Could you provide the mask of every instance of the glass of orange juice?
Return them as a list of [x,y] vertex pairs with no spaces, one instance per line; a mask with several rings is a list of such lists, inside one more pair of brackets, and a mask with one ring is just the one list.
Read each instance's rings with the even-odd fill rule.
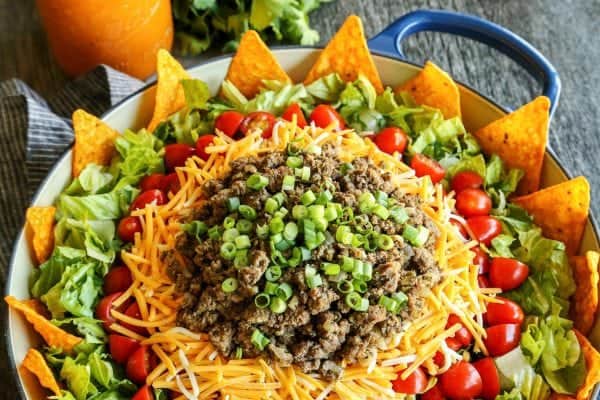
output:
[[156,54],[159,48],[171,49],[173,38],[173,26],[170,0],[37,0],[38,9],[43,21],[50,45],[57,61],[67,74],[75,76],[88,71],[99,64],[105,64],[143,80],[155,72]]

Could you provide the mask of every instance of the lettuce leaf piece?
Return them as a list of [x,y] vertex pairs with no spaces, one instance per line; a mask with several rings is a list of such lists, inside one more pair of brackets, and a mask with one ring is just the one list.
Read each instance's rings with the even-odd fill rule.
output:
[[186,102],[187,108],[191,110],[194,109],[200,109],[202,110],[207,109],[207,102],[211,96],[210,91],[206,83],[201,80],[197,79],[185,79],[180,82],[183,88],[184,93]]
[[356,81],[346,84],[346,86],[340,93],[336,106],[347,125],[359,132],[376,132],[386,126],[386,121],[383,114],[375,109],[377,95],[375,89],[369,80],[361,74]]
[[65,189],[64,193],[71,195],[87,195],[101,193],[107,191],[107,189],[114,180],[114,176],[104,167],[94,164],[88,164],[82,171],[78,177],[73,180],[69,186]]
[[114,377],[113,370],[111,363],[103,360],[97,352],[93,352],[88,359],[88,364],[90,367],[91,378],[101,386],[107,389],[111,388],[111,383]]
[[32,296],[38,299],[48,291],[61,280],[65,266],[78,263],[84,260],[86,256],[85,251],[68,247],[56,246],[50,258],[34,271],[31,277],[30,285],[30,289]]
[[59,219],[64,217],[80,220],[115,220],[120,218],[127,213],[130,204],[140,191],[138,189],[128,184],[123,187],[113,190],[107,193],[82,196],[73,196],[65,194],[60,195],[57,204],[57,216]]
[[119,243],[116,237],[116,228],[115,223],[111,220],[78,220],[71,218],[61,218],[55,228],[55,239],[56,245],[81,249],[85,249],[87,256],[106,263],[112,263],[119,248]]
[[[529,364],[520,347],[518,347],[503,355],[494,359],[500,375],[501,388],[506,391],[512,390],[513,392],[518,391],[524,400],[545,400],[549,398],[551,393],[550,388],[541,375],[537,374],[533,367]],[[514,392],[511,396],[517,396]]]
[[495,400],[523,400],[523,397],[521,393],[518,389],[515,388],[510,391],[505,391],[495,397]]
[[265,81],[266,87],[261,90],[260,93],[243,105],[240,109],[242,113],[246,114],[257,111],[264,111],[269,112],[277,116],[281,115],[290,104],[294,103],[298,103],[303,109],[307,110],[312,106],[313,100],[306,88],[303,84],[282,84],[279,82],[269,81]]
[[76,400],[85,400],[89,393],[97,391],[91,382],[90,366],[76,364],[75,360],[70,357],[67,357],[62,366],[60,373],[60,377],[65,381],[70,392],[72,393]]
[[310,95],[322,102],[330,103],[334,103],[338,101],[340,94],[346,86],[345,82],[341,79],[337,73],[333,73],[320,78],[306,86],[306,89]]
[[162,155],[160,151],[164,144],[154,135],[143,129],[136,133],[127,129],[122,136],[118,137],[115,144],[118,152],[122,159],[118,165],[121,176],[142,178],[140,177],[154,173],[164,172],[164,165]]
[[102,325],[102,321],[87,317],[78,317],[74,318],[66,318],[58,320],[59,319],[52,320],[53,324],[67,330],[75,333],[79,336],[84,338],[85,342],[89,344],[104,344],[106,340],[107,335]]
[[243,110],[245,106],[249,101],[237,88],[233,83],[226,79],[222,84],[221,89],[222,94],[227,101],[237,110]]

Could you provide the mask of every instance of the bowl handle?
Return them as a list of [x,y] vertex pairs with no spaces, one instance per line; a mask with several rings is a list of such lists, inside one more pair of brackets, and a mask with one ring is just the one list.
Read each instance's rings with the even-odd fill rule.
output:
[[381,32],[368,41],[369,48],[375,53],[383,55],[406,60],[402,47],[403,40],[413,34],[424,31],[431,31],[456,34],[488,45],[500,51],[521,65],[532,75],[543,83],[543,94],[549,98],[551,103],[550,116],[552,116],[558,104],[561,88],[561,83],[557,72],[553,65],[536,49],[526,41],[509,30],[491,22],[475,16],[441,10],[417,10],[400,17]]

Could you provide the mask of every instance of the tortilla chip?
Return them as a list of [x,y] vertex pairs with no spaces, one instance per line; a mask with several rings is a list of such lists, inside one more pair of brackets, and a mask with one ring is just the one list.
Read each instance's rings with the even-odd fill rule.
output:
[[158,124],[166,119],[172,114],[181,109],[185,106],[185,96],[180,81],[186,79],[190,79],[189,75],[178,61],[172,57],[168,51],[162,49],[157,52],[157,84],[154,111],[151,121],[148,126],[148,130],[152,133]]
[[350,15],[322,52],[304,80],[304,84],[308,84],[324,76],[334,73],[338,73],[343,80],[348,82],[355,81],[361,73],[373,84],[378,94],[384,89],[374,62],[369,51],[364,34],[361,20],[358,16]]
[[291,82],[290,78],[280,65],[269,49],[259,36],[256,31],[248,30],[242,37],[237,51],[231,62],[227,75],[225,79],[233,83],[240,92],[249,98],[253,97],[259,93],[260,89],[263,85],[263,80],[274,80],[284,82]]
[[591,394],[596,384],[600,383],[600,353],[595,349],[584,335],[575,329],[574,331],[580,344],[585,360],[587,369],[587,375],[582,386],[578,389],[576,396],[576,400],[586,400],[590,399]]
[[590,185],[584,177],[579,177],[541,190],[531,194],[513,199],[514,202],[522,207],[532,215],[536,224],[540,226],[545,236],[565,243],[568,255],[573,255],[577,254],[580,244],[584,228],[588,218],[590,202]]
[[99,165],[108,165],[115,153],[115,140],[119,133],[94,116],[81,109],[79,109],[74,112],[72,117],[75,140],[72,158],[72,175],[77,178],[86,165],[91,163],[95,163]]
[[25,225],[26,235],[30,242],[36,260],[38,264],[45,262],[50,256],[54,247],[54,228],[56,208],[51,206],[45,207],[39,207],[35,206],[27,209],[26,216],[26,221]]
[[426,105],[435,108],[440,109],[445,118],[461,117],[461,107],[459,90],[457,86],[450,76],[431,61],[427,61],[423,69],[418,74],[408,81],[395,89],[395,93],[405,91],[410,93],[417,104],[422,105]]
[[31,323],[33,327],[44,339],[48,346],[62,349],[69,352],[79,343],[83,340],[66,332],[53,324],[47,319],[39,314],[24,301],[20,301],[12,296],[6,296],[5,301],[14,309],[22,312],[27,320]]
[[21,302],[45,318],[50,318],[50,314],[46,307],[40,300],[35,299],[31,298],[33,299],[29,299],[21,301]]
[[46,361],[40,352],[32,348],[28,350],[27,354],[23,361],[22,365],[37,377],[42,386],[52,391],[57,396],[61,396],[61,390],[53,373],[47,364]]
[[598,307],[599,297],[598,289],[599,275],[598,267],[599,267],[600,254],[593,251],[589,251],[583,256],[576,256],[571,259],[571,265],[577,289],[573,296],[570,313],[571,318],[574,322],[574,327],[587,336],[594,324]]
[[509,167],[523,170],[525,174],[517,189],[517,194],[528,194],[539,189],[540,178],[548,135],[550,100],[546,97],[540,96],[512,113],[481,128],[474,135],[484,151],[489,154],[495,153],[503,159]]

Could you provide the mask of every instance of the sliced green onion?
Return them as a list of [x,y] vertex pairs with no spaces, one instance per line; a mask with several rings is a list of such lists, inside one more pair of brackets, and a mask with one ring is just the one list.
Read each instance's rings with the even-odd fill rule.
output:
[[311,173],[311,169],[307,166],[305,166],[301,168],[295,168],[294,171],[294,175],[304,182],[306,182],[310,181]]
[[399,302],[399,303],[402,307],[404,305],[408,302],[408,298],[407,295],[403,292],[400,291],[395,293],[392,296],[392,298]]
[[376,238],[377,240],[377,235],[374,231],[370,231],[370,232],[366,234],[363,246],[367,251],[371,252],[376,250],[377,249]]
[[269,226],[266,224],[262,224],[264,225],[257,225],[256,228],[256,233],[259,238],[264,239],[268,237],[269,233]]
[[365,240],[365,238],[363,234],[357,233],[358,234],[353,234],[352,239],[352,246],[355,247],[360,247],[364,244]]
[[379,190],[375,192],[375,199],[377,203],[383,206],[387,207],[388,203],[388,197],[389,197],[387,193]]
[[331,276],[339,274],[341,269],[339,264],[331,263],[323,263],[322,265],[321,263],[321,268],[325,274]]
[[304,239],[306,247],[311,250],[318,246],[316,235],[315,225],[314,222],[309,219],[305,219],[301,221],[303,221],[304,233]]
[[308,210],[306,206],[302,205],[295,205],[292,209],[292,215],[294,219],[299,220],[305,218],[308,214]]
[[237,279],[231,277],[224,280],[221,285],[223,292],[228,293],[234,292],[237,289],[239,285]]
[[353,165],[350,163],[342,163],[340,167],[340,172],[342,175],[346,175],[347,174],[354,169]]
[[317,271],[314,267],[310,266],[306,266],[305,269],[305,277],[317,275]]
[[238,209],[238,211],[242,217],[248,220],[252,221],[256,219],[257,214],[255,209],[247,205],[240,205]]
[[341,267],[342,271],[347,272],[352,272],[354,269],[355,260],[352,258],[347,256],[343,256],[342,258],[342,262]]
[[313,221],[318,218],[323,218],[325,214],[325,207],[322,205],[315,204],[308,207],[308,210],[309,216]]
[[338,223],[342,225],[350,223],[355,220],[354,219],[354,212],[352,208],[348,207],[344,207],[341,212]]
[[248,235],[241,235],[237,237],[236,237],[234,241],[237,249],[246,249],[251,247],[251,243],[250,239]]
[[237,197],[231,197],[226,200],[226,205],[229,211],[232,212],[236,211],[240,205],[240,199]]
[[393,314],[397,314],[400,309],[400,306],[399,302],[394,299],[384,295],[382,295],[379,299],[378,304],[382,306],[389,312]]
[[275,248],[280,251],[284,251],[287,250],[293,246],[293,242],[283,239],[275,243]]
[[295,177],[293,176],[288,176],[290,175],[283,177],[282,186],[282,190],[286,191],[290,191],[294,190],[295,186]]
[[286,301],[292,297],[293,291],[292,287],[287,283],[281,283],[277,288],[275,295],[279,298]]
[[281,207],[280,209],[276,211],[273,215],[273,217],[277,218],[281,218],[282,219],[288,214],[288,210],[284,207]]
[[261,293],[256,296],[255,297],[254,302],[256,306],[257,307],[263,309],[269,306],[271,300],[269,295],[265,293]]
[[283,237],[287,240],[292,241],[297,238],[298,232],[298,227],[296,223],[292,222],[288,222],[285,226],[283,233]]
[[301,252],[303,261],[307,261],[311,259],[312,257],[312,252],[308,249],[304,247],[300,247]]
[[339,225],[336,231],[336,239],[338,242],[343,244],[348,245],[352,244],[353,235],[351,231],[350,227],[349,227],[345,225]]
[[270,342],[270,341],[260,330],[256,329],[255,329],[252,334],[251,338],[251,342],[258,350],[262,351]]
[[301,150],[301,148],[296,145],[296,144],[292,142],[287,145],[287,152],[289,156],[294,156],[300,154]]
[[311,204],[316,200],[316,196],[315,195],[311,190],[307,190],[301,197],[301,201],[303,205],[307,206]]
[[337,208],[334,204],[328,204],[325,210],[324,216],[327,221],[331,222],[337,219],[339,215]]
[[352,285],[355,291],[360,293],[364,293],[367,291],[368,287],[367,283],[364,281],[360,279],[353,279],[352,281]]
[[380,204],[378,204],[373,207],[372,212],[374,214],[378,217],[383,220],[387,220],[388,219],[390,214],[387,208]]
[[217,225],[216,225],[208,229],[208,237],[211,239],[215,240],[220,239],[221,235],[221,228]]
[[356,311],[365,311],[368,309],[369,303],[367,299],[361,297],[359,293],[355,292],[351,292],[346,294],[345,301],[347,305],[351,308]]
[[314,222],[315,228],[317,231],[322,232],[326,230],[328,226],[328,224],[327,220],[323,217],[318,217],[311,220]]
[[253,227],[253,223],[250,221],[246,219],[239,219],[236,225],[236,229],[241,233],[249,233],[251,232]]
[[292,255],[287,261],[288,265],[292,267],[295,267],[299,265],[302,260],[302,256],[300,248],[296,247],[295,246],[292,250]]
[[367,233],[371,231],[372,231],[373,227],[372,223],[370,221],[368,216],[366,215],[357,215],[354,221],[356,223],[354,224],[356,229],[359,233]]
[[278,297],[274,297],[271,301],[270,306],[270,310],[274,313],[279,314],[283,313],[287,309],[287,305],[286,302]]
[[317,204],[324,205],[328,204],[333,198],[333,197],[332,193],[328,190],[323,190],[319,195],[316,201]]
[[358,201],[359,203],[359,210],[363,213],[369,213],[373,207],[376,203],[376,202],[375,198],[371,192],[363,192],[359,197]]
[[384,234],[380,234],[376,239],[376,243],[377,247],[383,250],[387,250],[391,249],[394,245],[393,239],[389,236]]
[[236,251],[237,250],[234,243],[228,242],[221,244],[220,250],[220,254],[223,259],[230,260],[234,259]]
[[354,266],[352,272],[353,278],[362,280],[366,281],[370,281],[372,277],[372,272],[373,268],[372,264],[368,262],[364,262],[360,260],[354,260]]
[[226,230],[225,230],[223,234],[223,241],[226,242],[232,242],[236,239],[235,238],[239,236],[239,231],[235,228],[231,228]]
[[318,287],[322,285],[323,283],[322,279],[320,275],[314,275],[306,277],[306,283],[307,285],[310,289]]
[[403,237],[410,243],[414,246],[417,247],[424,245],[429,237],[429,230],[422,225],[417,228],[410,225],[405,225],[403,233]]
[[352,292],[354,289],[352,282],[346,279],[342,280],[337,283],[337,287],[340,292],[344,294]]
[[269,182],[268,178],[259,174],[251,174],[253,175],[249,176],[246,182],[247,186],[255,190],[259,190],[267,186]]
[[322,244],[322,243],[326,241],[327,238],[323,232],[317,232],[316,234],[317,246]]
[[226,216],[223,222],[223,226],[225,229],[229,229],[234,227],[236,223],[236,221],[235,217],[231,216]]
[[269,295],[275,295],[278,286],[276,283],[270,282],[266,282],[264,290],[264,294],[265,293]]
[[291,168],[298,168],[302,166],[303,164],[303,160],[301,157],[295,156],[289,156],[286,161],[286,165]]
[[271,233],[271,234],[275,234],[283,232],[285,226],[283,221],[282,218],[273,218],[269,223],[269,229]]
[[234,357],[236,359],[242,359],[243,355],[243,350],[242,348],[238,346],[236,349]]
[[308,153],[319,155],[321,155],[322,151],[321,147],[313,143],[306,147],[305,150]]
[[282,272],[281,267],[276,265],[268,268],[265,272],[265,277],[268,281],[272,282],[276,281],[281,278]]
[[403,224],[408,221],[409,217],[404,208],[400,206],[394,206],[389,210],[390,214],[390,215],[395,222],[399,224]]
[[280,206],[277,201],[273,198],[268,198],[265,203],[264,206],[266,212],[270,214],[272,214],[276,212],[279,208]]
[[247,250],[238,250],[235,255],[234,262],[234,268],[239,269],[248,266],[248,254]]
[[195,236],[199,241],[201,237],[208,232],[208,226],[202,221],[193,221],[191,222],[186,224],[182,224],[181,227],[182,230],[190,234]]

